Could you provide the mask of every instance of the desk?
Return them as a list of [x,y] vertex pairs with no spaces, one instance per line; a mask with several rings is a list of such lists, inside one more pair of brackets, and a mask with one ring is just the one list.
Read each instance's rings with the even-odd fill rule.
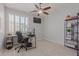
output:
[[31,34],[27,35],[29,38],[31,43],[33,36],[35,39],[35,49],[36,47],[36,35],[34,34]]
[[[11,48],[15,45],[17,45],[17,35],[11,35],[9,36],[5,36],[9,39],[10,38],[12,38],[12,44],[11,42],[12,46]],[[34,48],[36,48],[36,36],[34,34],[30,34],[30,35],[23,36],[25,37],[23,38],[28,37],[31,43],[33,43],[32,40],[33,36],[35,38],[34,45],[33,49]]]
[[13,45],[17,45],[18,44],[17,41],[17,35],[13,35],[11,36],[13,40]]

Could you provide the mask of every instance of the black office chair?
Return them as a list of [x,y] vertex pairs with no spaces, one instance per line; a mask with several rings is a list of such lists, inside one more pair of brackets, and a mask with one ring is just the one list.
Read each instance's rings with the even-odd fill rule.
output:
[[[20,50],[21,49],[25,48],[27,52],[27,46],[26,46],[28,43],[28,38],[23,38],[22,33],[19,31],[17,31],[16,34],[18,38],[17,42],[22,45],[20,45],[20,46],[15,48],[15,51],[18,47],[19,48],[18,53]],[[24,44],[25,44],[25,45],[24,46]]]

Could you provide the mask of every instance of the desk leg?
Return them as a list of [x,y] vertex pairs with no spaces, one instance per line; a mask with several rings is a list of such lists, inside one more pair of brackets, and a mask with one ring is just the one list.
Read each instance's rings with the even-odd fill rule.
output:
[[36,47],[36,35],[35,37],[35,49]]

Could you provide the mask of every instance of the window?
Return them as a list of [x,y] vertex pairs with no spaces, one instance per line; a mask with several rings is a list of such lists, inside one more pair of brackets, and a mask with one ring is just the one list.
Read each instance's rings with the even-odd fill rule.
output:
[[20,29],[19,30],[20,25],[20,21],[19,16],[15,15],[15,31],[19,31]]
[[20,28],[23,33],[24,33],[25,29],[25,17],[21,16],[21,24],[20,22],[21,27],[22,28]]
[[22,33],[26,33],[27,31],[27,17],[25,16],[21,16],[13,14],[9,14],[9,33],[13,34],[17,31],[21,31]]
[[13,35],[14,31],[14,15],[13,14],[9,14],[9,33],[12,33]]

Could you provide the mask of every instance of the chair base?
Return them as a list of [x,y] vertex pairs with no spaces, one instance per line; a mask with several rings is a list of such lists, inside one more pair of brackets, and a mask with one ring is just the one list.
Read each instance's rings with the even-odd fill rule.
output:
[[27,52],[27,48],[23,45],[20,46],[15,48],[15,51],[18,47],[19,48],[18,52],[18,54],[20,50],[24,48],[25,48]]

